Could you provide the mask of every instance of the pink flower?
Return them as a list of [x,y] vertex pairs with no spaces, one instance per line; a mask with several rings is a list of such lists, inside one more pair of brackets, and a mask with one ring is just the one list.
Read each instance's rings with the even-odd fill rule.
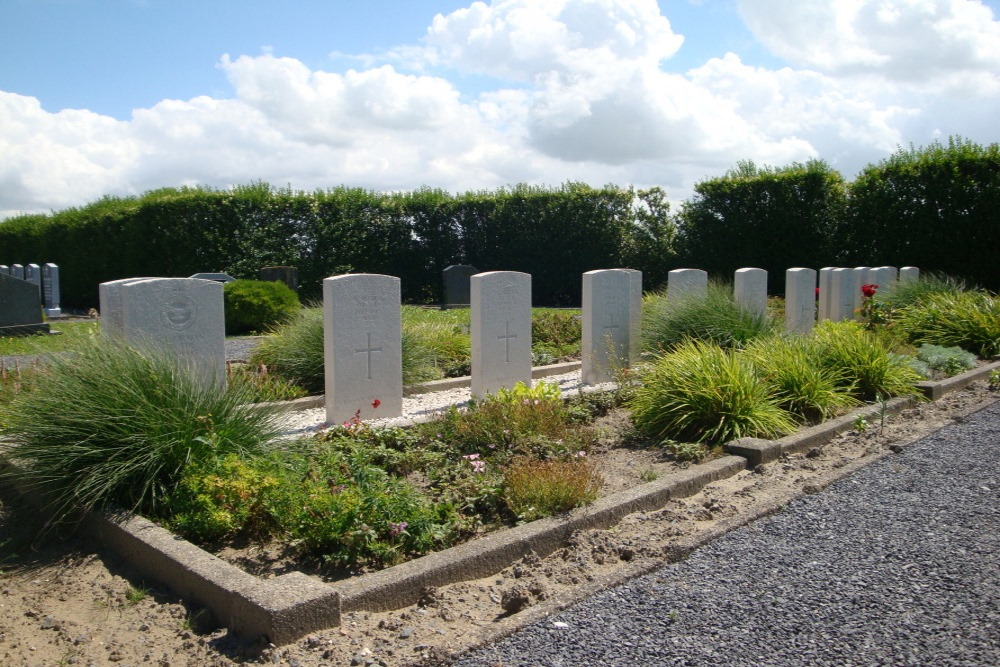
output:
[[389,525],[389,535],[393,537],[397,536],[403,532],[404,532],[408,525],[406,521],[396,523],[390,522]]

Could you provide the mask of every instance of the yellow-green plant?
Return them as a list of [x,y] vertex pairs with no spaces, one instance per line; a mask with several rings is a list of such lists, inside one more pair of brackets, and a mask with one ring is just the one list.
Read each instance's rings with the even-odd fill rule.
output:
[[629,402],[635,424],[638,429],[659,440],[686,440],[716,444],[744,436],[771,437],[791,432],[796,426],[791,416],[778,405],[778,397],[774,386],[761,381],[750,358],[734,350],[727,350],[710,343],[688,341],[657,357],[640,373],[640,383]]
[[1000,298],[985,291],[966,291],[962,292],[946,292],[929,294],[918,302],[899,310],[897,318],[898,325],[914,343],[929,343],[942,346],[957,346],[986,358],[1000,354]]
[[866,330],[862,324],[853,321],[837,322],[824,321],[814,329],[812,343],[816,356],[822,366],[838,374],[842,388],[850,387],[853,394],[862,400],[873,401],[879,396],[921,395],[916,384],[924,379],[910,364],[907,357],[893,352],[883,338]]

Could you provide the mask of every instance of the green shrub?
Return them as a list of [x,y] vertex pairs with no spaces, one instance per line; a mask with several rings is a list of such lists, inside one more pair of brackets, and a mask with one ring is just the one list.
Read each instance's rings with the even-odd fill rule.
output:
[[517,458],[504,472],[504,497],[511,511],[522,521],[530,521],[562,512],[593,502],[596,498],[602,482],[595,465],[584,456],[558,460],[540,460],[528,458]]
[[789,414],[778,406],[776,393],[772,386],[760,381],[748,356],[701,341],[688,341],[655,358],[640,375],[640,383],[630,401],[634,423],[639,430],[659,440],[687,440],[716,444],[744,436],[771,437],[791,432],[796,427]]
[[866,330],[862,324],[852,321],[836,322],[824,321],[816,327],[813,338],[814,350],[822,366],[838,374],[841,386],[850,389],[855,396],[863,400],[872,401],[894,396],[919,395],[916,383],[924,379],[909,364],[905,356],[893,353],[883,338]]
[[532,351],[535,356],[548,355],[542,361],[550,363],[565,359],[579,356],[582,333],[582,323],[579,311],[534,310],[532,317]]
[[809,339],[797,336],[771,336],[753,341],[744,352],[753,360],[762,379],[774,387],[776,400],[781,407],[806,422],[819,422],[859,403],[851,396],[852,384],[844,378],[842,370],[822,366]]
[[728,285],[711,282],[705,295],[691,295],[674,302],[667,299],[665,290],[652,293],[644,299],[642,333],[644,349],[652,352],[668,350],[687,339],[692,339],[711,342],[724,347],[741,347],[756,338],[778,331],[781,323],[769,313],[760,314],[746,309],[737,304],[732,295],[732,288]]
[[248,406],[248,394],[239,390],[221,391],[206,388],[164,355],[154,350],[141,351],[118,342],[97,339],[73,351],[48,358],[29,391],[22,391],[2,409],[3,433],[13,441],[6,453],[29,478],[52,492],[51,502],[58,519],[73,510],[117,505],[141,511],[153,511],[179,479],[186,465],[231,453],[241,454],[261,451],[277,432],[271,415]]
[[899,310],[897,317],[897,326],[904,331],[913,343],[926,343],[943,346],[955,346],[971,351],[984,358],[1000,354],[1000,299],[984,291],[968,291],[964,292],[947,292],[928,295],[919,302]]
[[280,376],[270,372],[265,364],[258,365],[238,363],[227,363],[227,383],[230,388],[237,388],[249,394],[253,402],[288,401],[306,396],[308,392],[302,387]]
[[253,280],[236,280],[224,284],[225,326],[227,335],[265,331],[286,321],[296,314],[300,306],[297,294],[283,283]]
[[[411,336],[413,349],[423,351],[418,355],[414,355],[411,375],[413,379],[406,384],[446,377],[458,377],[469,375],[471,368],[471,343],[468,322],[456,322],[450,314],[456,311],[433,311],[432,315],[412,307],[404,307],[402,313],[402,325],[404,337]],[[448,313],[448,317],[433,317],[444,312]]]

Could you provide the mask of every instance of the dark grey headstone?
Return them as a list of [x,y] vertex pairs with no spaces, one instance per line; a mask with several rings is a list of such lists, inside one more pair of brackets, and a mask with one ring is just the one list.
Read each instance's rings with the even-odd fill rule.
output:
[[188,277],[190,278],[208,280],[224,283],[235,281],[235,278],[223,273],[214,273],[209,272],[205,273],[197,273]]
[[19,264],[13,264],[10,268],[10,275],[16,278],[23,280],[25,279],[25,270],[23,265]]
[[0,337],[40,332],[49,330],[49,325],[42,322],[40,303],[40,296],[38,286],[30,282],[9,276],[4,274],[0,274]]
[[8,265],[0,264],[0,274],[6,275],[10,275],[10,268]]
[[471,302],[470,295],[470,277],[480,272],[473,265],[450,265],[442,271],[443,291],[442,309],[468,307]]
[[291,266],[272,266],[260,268],[260,280],[264,281],[279,282],[284,282],[292,291],[297,291],[299,283],[299,279],[297,267]]

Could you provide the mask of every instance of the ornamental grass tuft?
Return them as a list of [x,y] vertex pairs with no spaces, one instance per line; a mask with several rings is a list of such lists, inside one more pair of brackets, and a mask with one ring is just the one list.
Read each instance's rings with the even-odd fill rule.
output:
[[850,390],[858,399],[872,401],[894,396],[921,395],[915,384],[925,379],[910,364],[907,357],[893,352],[884,338],[865,329],[861,323],[851,321],[837,322],[825,321],[816,326],[812,340],[815,352],[821,365],[839,375],[841,386]]
[[659,440],[687,440],[719,445],[738,437],[776,437],[793,431],[796,425],[790,415],[778,405],[778,394],[772,385],[761,382],[749,356],[700,341],[687,341],[656,357],[640,375],[640,383],[630,401],[634,423],[639,430]]
[[189,464],[232,453],[241,456],[262,451],[278,432],[274,419],[269,413],[248,406],[248,392],[237,389],[224,392],[206,388],[161,352],[133,348],[120,342],[96,339],[71,352],[49,357],[27,391],[19,392],[0,412],[3,435],[12,440],[4,454],[16,464],[15,472],[47,494],[55,520],[65,519],[72,511],[115,506],[147,513],[155,510]]
[[740,306],[733,297],[731,286],[720,283],[710,282],[705,295],[690,295],[674,302],[667,300],[665,290],[647,295],[643,305],[642,335],[644,348],[653,352],[667,350],[688,339],[694,339],[713,343],[726,348],[741,347],[754,339],[780,331],[780,323],[770,312],[758,313]]
[[860,403],[851,394],[854,385],[845,375],[845,370],[822,366],[809,339],[797,336],[771,336],[753,341],[744,351],[755,363],[762,380],[774,387],[776,400],[780,406],[804,422],[820,422]]
[[918,302],[899,310],[897,314],[897,325],[913,343],[926,343],[948,347],[955,346],[976,353],[979,357],[987,358],[1000,354],[1000,298],[985,291],[966,291],[962,292],[944,292],[927,295]]

